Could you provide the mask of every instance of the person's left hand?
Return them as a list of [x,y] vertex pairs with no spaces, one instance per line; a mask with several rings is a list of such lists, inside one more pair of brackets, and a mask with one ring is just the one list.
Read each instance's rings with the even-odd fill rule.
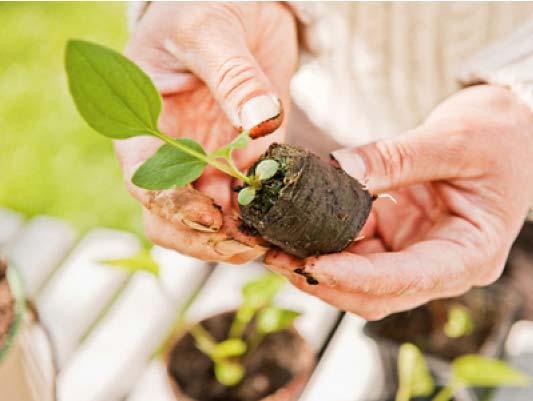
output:
[[[277,250],[270,251],[265,258],[266,265],[288,277],[294,285],[340,308],[357,314],[369,320],[379,319],[391,313],[409,309],[436,298],[458,296],[474,286],[488,285],[500,276],[511,245],[526,215],[533,198],[533,112],[507,89],[486,85],[466,89],[451,97],[438,106],[421,126],[402,136],[352,149],[343,149],[332,153],[340,166],[353,176],[364,181],[372,194],[388,192],[396,199],[397,205],[386,199],[378,199],[362,232],[364,239],[355,242],[344,252],[299,260]],[[317,279],[318,285],[309,285],[303,275]]]

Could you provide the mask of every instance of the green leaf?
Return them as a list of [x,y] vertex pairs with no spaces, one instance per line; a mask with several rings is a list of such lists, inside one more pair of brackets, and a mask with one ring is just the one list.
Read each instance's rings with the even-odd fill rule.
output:
[[272,301],[277,292],[278,292],[285,283],[284,277],[280,275],[272,273],[264,274],[261,278],[249,282],[243,286],[242,291],[244,299],[243,305],[247,305],[254,309],[258,309],[265,306],[269,305]]
[[267,180],[275,175],[279,167],[279,163],[274,160],[269,159],[261,161],[257,166],[255,170],[255,174],[260,181]]
[[[200,177],[206,165],[205,162],[180,150],[169,144],[165,144],[159,148],[157,152],[143,163],[133,175],[132,182],[139,187],[152,190],[158,190],[184,186]],[[203,155],[206,155],[201,146],[193,140],[184,138],[174,140]]]
[[215,376],[220,383],[226,386],[233,386],[237,384],[241,381],[244,376],[244,369],[239,363],[231,361],[217,361],[214,366]]
[[256,328],[257,332],[264,335],[284,330],[290,327],[293,323],[295,319],[301,315],[301,313],[291,310],[274,307],[267,307],[259,312],[257,316]]
[[250,138],[247,131],[243,131],[228,144],[221,147],[213,152],[209,156],[212,158],[221,158],[228,159],[231,155],[231,151],[235,149],[241,149],[245,148],[248,144],[250,140]]
[[253,187],[245,187],[240,190],[238,194],[238,202],[239,204],[244,206],[248,205],[252,202],[255,197],[256,191]]
[[415,345],[407,343],[400,346],[398,361],[398,376],[399,386],[395,401],[408,401],[413,397],[417,397],[430,396],[435,390],[434,382],[421,352]]
[[133,274],[138,271],[145,271],[157,276],[159,275],[159,265],[153,258],[149,252],[144,250],[129,258],[125,258],[102,260],[98,262],[113,267],[117,267],[127,271],[128,273]]
[[74,99],[77,109],[88,124],[98,132],[108,137],[122,139],[140,135],[149,135],[151,131],[156,131],[158,118],[161,110],[161,98],[149,77],[134,63],[116,51],[93,43],[79,40],[71,40],[67,42],[65,63],[70,91]]
[[234,357],[238,357],[244,354],[247,350],[247,346],[245,342],[241,339],[231,338],[216,344],[212,350],[211,355],[212,359],[217,360],[225,358]]
[[530,378],[522,372],[512,367],[503,361],[495,359],[483,357],[478,355],[466,355],[455,359],[452,363],[452,368],[453,380],[467,386],[487,387],[508,386],[527,386],[530,382]]
[[444,331],[447,336],[451,338],[456,338],[468,335],[473,332],[474,326],[472,317],[468,309],[462,305],[457,304],[452,306],[448,311],[448,319],[444,327]]

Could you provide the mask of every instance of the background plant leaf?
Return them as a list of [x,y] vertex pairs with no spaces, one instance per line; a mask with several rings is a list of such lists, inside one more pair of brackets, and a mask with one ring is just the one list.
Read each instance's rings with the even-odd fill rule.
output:
[[233,386],[237,384],[241,381],[244,376],[245,371],[243,367],[239,363],[231,361],[217,361],[214,366],[215,376],[220,383],[226,386]]
[[268,307],[259,311],[257,316],[256,327],[257,332],[264,335],[284,330],[290,327],[293,323],[295,319],[301,315],[301,313],[291,310],[275,307]]
[[452,368],[453,380],[467,386],[487,387],[506,386],[527,386],[530,382],[530,377],[503,361],[472,354],[463,356],[456,359],[452,362]]
[[159,264],[154,260],[149,251],[143,250],[132,257],[126,258],[110,259],[98,261],[101,263],[110,266],[120,268],[127,271],[128,273],[133,274],[138,271],[145,271],[157,276],[159,275]]
[[242,291],[244,299],[243,305],[244,304],[256,309],[269,305],[272,301],[277,292],[278,292],[285,283],[284,277],[280,275],[272,273],[268,273],[259,278],[260,279],[250,281],[243,286]]
[[65,64],[68,77],[69,88],[78,110],[87,123],[98,132],[108,137],[123,139],[139,135],[148,135],[152,131],[157,130],[157,122],[161,109],[161,98],[149,77],[134,63],[116,51],[90,42],[78,40],[69,40],[66,47]]
[[398,378],[399,386],[396,398],[396,401],[408,401],[413,397],[418,397],[429,396],[434,392],[435,388],[433,379],[424,359],[423,355],[419,349],[414,344],[406,343],[401,345],[398,358]]
[[456,338],[468,335],[473,332],[474,326],[472,317],[469,310],[462,305],[458,304],[452,306],[448,311],[448,316],[447,321],[444,327],[444,331],[447,336],[451,338]]
[[[139,187],[152,190],[158,190],[184,186],[199,178],[205,168],[206,163],[180,150],[169,144],[165,144],[159,148],[157,152],[140,166],[134,174],[132,178],[132,182]],[[198,143],[190,139],[181,138],[176,140],[199,153],[205,155],[204,149]]]

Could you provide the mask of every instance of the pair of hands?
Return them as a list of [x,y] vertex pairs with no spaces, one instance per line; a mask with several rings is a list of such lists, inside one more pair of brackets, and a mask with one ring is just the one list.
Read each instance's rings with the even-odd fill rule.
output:
[[[397,201],[397,205],[384,199],[377,200],[362,233],[365,237],[343,252],[300,260],[275,250],[267,252],[265,263],[272,269],[286,276],[296,286],[338,307],[370,319],[378,319],[390,313],[411,308],[434,298],[459,295],[473,286],[490,284],[501,274],[509,248],[519,229],[533,197],[533,113],[508,90],[487,85],[469,88],[457,93],[438,106],[421,126],[399,137],[355,148],[336,151],[333,156],[348,173],[365,182],[372,193],[390,193]],[[289,82],[297,63],[297,44],[295,23],[291,13],[283,4],[276,3],[208,3],[192,4],[152,3],[141,20],[125,52],[150,75],[165,98],[160,128],[169,135],[193,137],[210,151],[229,142],[240,128],[252,129],[257,136],[272,132],[236,155],[238,167],[246,168],[274,141],[283,141],[282,104],[289,105]],[[151,241],[182,253],[207,260],[243,263],[262,255],[267,249],[260,241],[239,232],[233,179],[210,169],[192,187],[155,193],[136,188],[130,181],[133,171],[161,145],[156,139],[139,137],[114,144],[130,191],[143,204],[146,232]],[[293,272],[299,267],[321,283],[311,287],[301,275]]]

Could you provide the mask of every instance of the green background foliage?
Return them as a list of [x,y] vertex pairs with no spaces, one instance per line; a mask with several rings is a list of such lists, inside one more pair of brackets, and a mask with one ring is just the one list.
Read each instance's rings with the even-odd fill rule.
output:
[[75,38],[93,41],[118,50],[122,49],[126,41],[125,3],[0,3],[0,47],[2,54],[0,58],[0,206],[20,211],[29,217],[39,214],[48,214],[66,219],[83,231],[95,226],[103,226],[130,230],[141,234],[140,208],[130,197],[123,184],[117,161],[113,154],[111,141],[93,132],[78,114],[68,91],[64,65],[64,50],[67,39]]

